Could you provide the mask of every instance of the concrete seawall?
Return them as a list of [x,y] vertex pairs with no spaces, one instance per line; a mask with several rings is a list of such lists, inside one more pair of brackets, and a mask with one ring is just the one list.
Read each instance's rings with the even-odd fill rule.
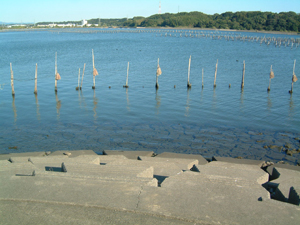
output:
[[123,151],[105,150],[101,156],[90,150],[71,151],[17,153],[0,155],[0,212],[1,224],[268,224],[300,224],[300,167],[254,160],[237,159],[220,157],[214,157],[209,161],[198,155],[166,153],[156,155],[151,151]]

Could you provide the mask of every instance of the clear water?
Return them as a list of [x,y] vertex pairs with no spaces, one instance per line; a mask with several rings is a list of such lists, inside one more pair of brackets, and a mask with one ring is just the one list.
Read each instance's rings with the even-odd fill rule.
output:
[[[218,156],[226,156],[277,161],[286,161],[294,165],[300,158],[300,154],[289,156],[280,148],[288,143],[291,148],[299,149],[300,142],[294,138],[300,138],[300,96],[299,81],[294,84],[292,96],[288,92],[291,88],[294,59],[297,60],[295,72],[299,71],[300,47],[283,45],[275,47],[273,42],[269,45],[253,40],[241,40],[229,41],[218,36],[230,36],[298,38],[300,36],[269,34],[210,31],[127,29],[87,30],[42,30],[26,32],[0,32],[0,153],[19,152],[91,149],[99,153],[104,149],[133,150],[152,150],[157,153],[170,152],[200,154],[205,157]],[[62,79],[58,81],[58,93],[54,92],[55,52],[58,56],[58,69]],[[82,90],[76,91],[79,68],[83,69],[84,62],[86,66]],[[92,48],[95,55],[95,66],[100,74],[96,78],[96,90],[92,89],[93,84],[92,67]],[[158,57],[163,74],[159,78],[159,90],[155,89],[156,70]],[[15,99],[11,96],[10,75],[10,62],[14,72]],[[38,63],[38,96],[33,95],[35,68]],[[271,64],[276,77],[271,81],[271,92],[267,92]],[[191,54],[190,80],[192,89],[187,90],[188,63]],[[244,59],[246,64],[244,90],[240,91]],[[213,88],[215,68],[218,59],[217,88]],[[129,89],[124,88],[129,61]],[[202,90],[202,69],[204,69],[204,87]],[[274,144],[278,148],[263,148]]]

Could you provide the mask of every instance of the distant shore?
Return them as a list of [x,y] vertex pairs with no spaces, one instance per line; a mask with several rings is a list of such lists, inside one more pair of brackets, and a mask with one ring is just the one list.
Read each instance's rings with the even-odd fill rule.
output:
[[1,29],[0,32],[13,32],[22,31],[41,30],[49,30],[58,29],[62,30],[67,29],[96,29],[94,28],[103,29],[107,29],[111,28],[120,29],[124,28],[125,29],[153,29],[172,30],[203,30],[218,31],[237,32],[256,33],[261,33],[276,34],[295,35],[300,35],[300,33],[299,32],[295,32],[285,31],[287,32],[281,31],[276,31],[256,30],[245,30],[227,29],[223,29],[205,28],[185,27],[137,27],[133,28],[123,27],[86,27],[80,28],[82,27],[70,28],[58,28],[54,27],[56,28],[30,28],[10,29]]

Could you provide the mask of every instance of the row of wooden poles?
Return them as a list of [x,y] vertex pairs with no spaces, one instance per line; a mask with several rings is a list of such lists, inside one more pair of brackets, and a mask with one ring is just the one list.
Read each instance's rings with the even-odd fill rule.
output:
[[222,39],[234,41],[234,40],[245,41],[253,41],[260,42],[261,45],[263,43],[269,46],[272,42],[277,47],[283,46],[287,47],[291,46],[292,49],[295,44],[296,49],[300,43],[300,38],[275,37],[255,36],[241,35],[240,33],[236,34],[229,32],[207,31],[192,30],[162,29],[101,29],[93,30],[89,29],[85,30],[77,29],[67,29],[65,30],[51,30],[52,33],[111,33],[158,33],[162,36],[177,37],[177,34],[179,34],[178,37],[192,37],[201,38],[201,37],[221,40]]
[[[61,77],[57,70],[57,51],[55,54],[55,92],[57,92],[57,83],[61,78]],[[93,84],[92,89],[95,89],[96,85],[95,82],[95,78],[98,74],[98,72],[96,68],[95,69],[94,56],[94,52],[92,48],[92,52],[93,74]],[[75,90],[81,90],[82,88],[83,81],[85,69],[85,63],[84,65],[81,78],[81,85],[80,82],[80,76],[81,72],[79,67],[78,80],[78,85]],[[159,59],[158,57],[156,76],[156,81],[155,88],[158,89],[159,87],[158,78],[162,73],[162,71],[159,64]],[[295,70],[296,60],[294,60],[293,72],[292,79],[291,90],[289,90],[289,94],[293,92],[293,83],[297,81],[297,78],[295,74]],[[189,58],[188,71],[187,88],[191,88],[193,86],[190,82],[190,75],[191,59],[191,55]],[[15,95],[14,86],[14,80],[12,67],[12,63],[10,63],[11,77],[11,83],[12,93],[13,97]],[[274,77],[274,73],[272,69],[272,65],[271,64],[269,79],[269,85],[267,89],[268,93],[271,89],[271,81]],[[243,69],[242,76],[241,89],[245,88],[244,87],[245,69],[245,61],[243,61]],[[34,94],[37,95],[37,71],[38,67],[36,63],[35,74],[35,81]],[[213,87],[216,88],[216,82],[218,66],[218,60],[217,60],[214,77],[214,83]],[[129,70],[129,63],[128,61],[127,68],[127,73],[126,82],[124,86],[122,87],[126,88],[129,88],[128,82]],[[204,82],[203,78],[204,74],[204,70],[202,67],[202,89],[204,86]],[[229,89],[231,86],[231,84],[229,84]],[[174,88],[176,87],[174,84]]]

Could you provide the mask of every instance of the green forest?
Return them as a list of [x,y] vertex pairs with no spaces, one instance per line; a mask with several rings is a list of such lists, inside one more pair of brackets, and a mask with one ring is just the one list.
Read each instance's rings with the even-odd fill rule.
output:
[[171,14],[170,13],[153,15],[147,18],[143,18],[139,17],[126,20],[123,24],[123,26],[128,27],[178,27],[201,28],[226,29],[245,30],[255,30],[278,31],[287,31],[300,32],[300,14],[296,14],[295,12],[284,12],[278,13],[254,11],[252,12],[227,12],[220,14],[208,15],[200,12],[196,12]]
[[[293,12],[283,12],[279,13],[255,11],[243,11],[239,12],[227,12],[220,14],[209,15],[201,12],[183,12],[174,14],[170,13],[160,14],[156,14],[146,18],[144,17],[136,17],[128,19],[127,18],[117,19],[101,19],[97,18],[88,20],[88,23],[93,26],[108,27],[159,27],[198,28],[223,29],[246,30],[271,31],[294,32],[300,32],[300,14]],[[66,23],[70,22],[76,24],[81,24],[81,21],[70,21],[66,22],[60,22],[56,24]],[[52,23],[50,22],[37,23],[40,24]]]

